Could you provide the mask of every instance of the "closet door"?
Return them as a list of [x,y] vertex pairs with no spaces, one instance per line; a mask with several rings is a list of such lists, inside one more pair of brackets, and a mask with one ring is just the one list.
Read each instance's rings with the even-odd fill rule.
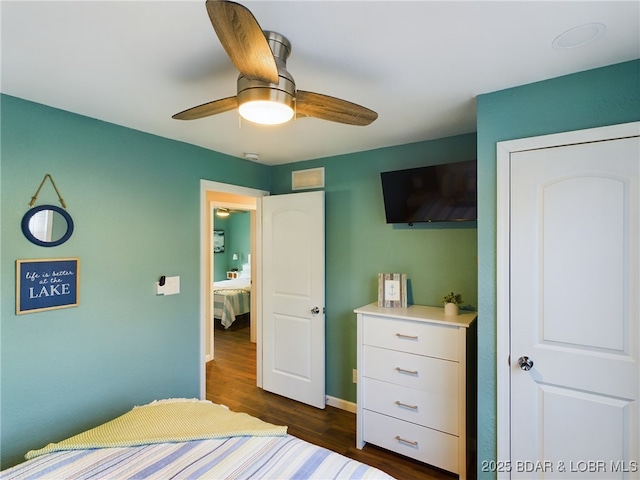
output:
[[509,261],[510,291],[510,417],[511,478],[519,478],[618,478],[637,477],[640,445],[638,406],[640,387],[638,310],[640,303],[640,207],[640,141],[637,137],[511,152],[510,157],[510,253]]

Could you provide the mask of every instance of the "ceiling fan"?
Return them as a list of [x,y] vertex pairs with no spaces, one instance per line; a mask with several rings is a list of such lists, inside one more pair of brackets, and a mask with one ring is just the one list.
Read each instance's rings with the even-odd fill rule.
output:
[[182,120],[192,120],[226,112],[237,108],[242,117],[254,123],[274,125],[287,122],[294,117],[313,117],[349,125],[366,126],[373,122],[378,116],[376,112],[351,102],[319,93],[297,90],[294,79],[286,68],[286,62],[291,50],[291,44],[283,35],[270,31],[263,31],[252,13],[245,7],[235,2],[224,0],[206,0],[206,6],[209,17],[215,31],[227,54],[240,73],[237,82],[237,95],[209,102],[177,113],[172,118]]

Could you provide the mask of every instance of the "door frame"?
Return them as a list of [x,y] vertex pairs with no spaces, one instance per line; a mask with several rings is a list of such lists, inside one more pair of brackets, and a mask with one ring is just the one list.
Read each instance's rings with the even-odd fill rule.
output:
[[[497,143],[496,174],[496,358],[497,440],[497,460],[504,462],[511,462],[511,421],[510,376],[511,372],[510,357],[511,332],[510,327],[510,214],[510,155],[517,152],[632,137],[640,135],[640,121],[622,124],[506,141]],[[497,478],[510,478],[510,473],[500,469]]]
[[[207,230],[208,218],[211,214],[207,201],[207,191],[213,191],[251,197],[256,197],[256,226],[255,237],[256,241],[255,262],[256,268],[252,273],[254,280],[254,292],[257,292],[257,300],[256,304],[259,312],[262,304],[261,293],[261,280],[260,275],[262,260],[262,244],[261,205],[260,198],[269,195],[267,191],[202,179],[200,184],[200,319],[199,349],[200,353],[200,399],[206,399],[206,343],[207,339],[206,328],[207,321],[206,314],[209,263],[207,259],[207,253],[211,246],[211,235]],[[262,335],[260,322],[256,322],[256,341],[257,351],[256,366],[257,386],[262,387],[262,368],[261,349]]]

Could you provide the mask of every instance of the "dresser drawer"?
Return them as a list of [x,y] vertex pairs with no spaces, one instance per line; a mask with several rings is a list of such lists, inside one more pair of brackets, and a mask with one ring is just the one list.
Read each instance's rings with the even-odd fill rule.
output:
[[454,362],[381,348],[365,345],[363,349],[363,376],[428,392],[439,391],[442,396],[451,399],[451,407],[457,402],[458,394],[458,386],[459,364]]
[[396,385],[369,378],[363,378],[363,408],[441,431],[454,435],[458,435],[459,426],[458,419],[458,409],[452,407],[457,401],[455,394],[445,395],[437,388],[422,390]]
[[377,445],[384,448],[455,473],[459,473],[458,464],[458,437],[366,410],[364,410],[364,441]]
[[363,315],[364,344],[436,357],[449,360],[458,361],[460,357],[459,350],[459,328],[451,326],[425,323],[367,315]]

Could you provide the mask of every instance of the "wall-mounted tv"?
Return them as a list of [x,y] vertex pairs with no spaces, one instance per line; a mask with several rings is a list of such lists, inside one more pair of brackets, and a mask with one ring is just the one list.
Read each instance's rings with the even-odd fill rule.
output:
[[401,170],[382,172],[381,176],[386,222],[390,224],[405,223],[410,225],[420,222],[457,222],[477,220],[477,161],[472,160]]

